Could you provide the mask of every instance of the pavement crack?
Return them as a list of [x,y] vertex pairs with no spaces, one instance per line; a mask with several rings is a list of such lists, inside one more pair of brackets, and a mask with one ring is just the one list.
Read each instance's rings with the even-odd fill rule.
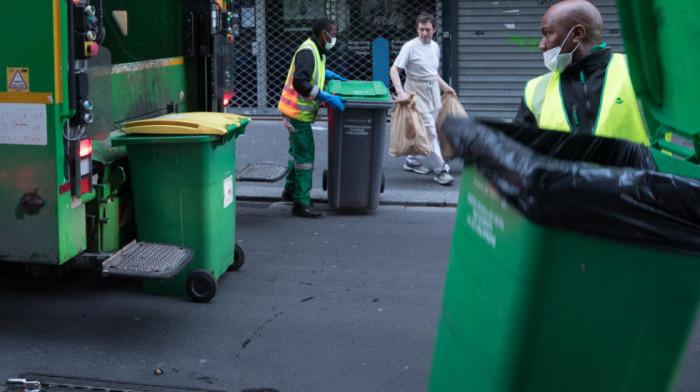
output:
[[253,340],[261,335],[266,325],[274,320],[275,318],[284,313],[284,311],[280,311],[272,316],[272,317],[266,320],[260,325],[256,328],[252,335],[242,343],[241,348],[238,352],[235,357],[238,359],[243,351]]
[[[240,358],[241,354],[247,347],[251,343],[257,338],[261,335],[266,325],[271,322],[277,317],[283,314],[285,311],[279,311],[270,318],[266,320],[260,325],[259,325],[248,339],[244,340],[242,344],[240,349],[235,356],[236,360]],[[322,292],[314,296],[307,297],[299,301],[303,303],[314,299],[319,296],[323,296],[332,293],[343,291],[342,289],[334,289]],[[306,282],[304,282],[297,282],[302,284]],[[349,289],[344,289],[345,291],[349,291]]]

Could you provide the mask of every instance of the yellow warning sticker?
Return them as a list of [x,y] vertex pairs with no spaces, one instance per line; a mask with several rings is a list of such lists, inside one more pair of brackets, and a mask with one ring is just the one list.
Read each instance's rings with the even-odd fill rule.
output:
[[29,92],[29,69],[22,67],[19,68],[15,67],[7,67],[7,92]]

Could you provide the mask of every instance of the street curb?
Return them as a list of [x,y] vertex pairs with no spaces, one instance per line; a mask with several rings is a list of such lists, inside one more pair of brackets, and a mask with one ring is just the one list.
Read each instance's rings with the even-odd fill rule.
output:
[[[419,191],[413,190],[409,191],[393,190],[394,191],[387,190],[380,194],[379,205],[407,206],[448,207],[456,207],[458,202],[458,195],[453,192]],[[277,187],[246,185],[237,184],[236,191],[236,200],[244,201],[275,202],[281,201],[282,187]],[[311,200],[316,203],[328,203],[327,192],[319,189],[312,189],[311,194]]]
[[[395,206],[418,207],[439,207],[456,208],[458,204],[454,203],[443,202],[421,201],[412,202],[408,201],[391,201],[393,200],[386,201],[380,200],[379,206]],[[252,202],[279,202],[281,201],[280,197],[252,196],[243,195],[235,197],[237,201]],[[311,201],[315,203],[320,203],[327,204],[327,199],[319,199],[311,198]]]

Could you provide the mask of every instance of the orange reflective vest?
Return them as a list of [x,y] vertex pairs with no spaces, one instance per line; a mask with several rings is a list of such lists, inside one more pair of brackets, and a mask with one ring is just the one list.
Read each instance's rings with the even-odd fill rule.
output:
[[299,121],[306,122],[314,122],[316,117],[317,112],[320,106],[320,102],[314,99],[302,96],[293,88],[293,80],[295,68],[295,60],[298,53],[303,50],[311,50],[314,58],[314,69],[311,79],[311,83],[322,90],[325,82],[325,55],[320,54],[315,43],[309,38],[298,48],[293,57],[283,90],[278,106],[278,110],[284,115]]
[[[649,145],[648,137],[629,75],[624,55],[615,53],[607,67],[598,116],[593,131],[594,135],[599,136],[625,139],[642,144]],[[551,72],[529,81],[525,88],[525,102],[528,108],[534,115],[540,128],[570,132],[572,128],[565,110],[560,85],[560,74]]]

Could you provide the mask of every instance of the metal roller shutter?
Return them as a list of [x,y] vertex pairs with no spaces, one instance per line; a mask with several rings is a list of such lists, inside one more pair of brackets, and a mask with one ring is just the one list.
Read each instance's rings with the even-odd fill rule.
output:
[[268,115],[279,116],[277,105],[293,55],[301,43],[308,37],[315,19],[321,17],[329,17],[338,24],[338,44],[327,54],[327,67],[350,79],[359,80],[381,80],[389,85],[389,69],[404,42],[417,36],[415,22],[418,15],[424,11],[433,13],[439,22],[436,40],[439,44],[442,2],[436,0],[241,0],[236,2],[233,9],[234,37],[235,93],[230,104],[234,113],[246,115]]
[[[526,81],[547,71],[543,64],[542,55],[537,46],[540,41],[540,21],[542,16],[555,1],[540,0],[522,1],[458,1],[456,7],[456,21],[453,25],[452,45],[454,52],[452,82],[457,87],[460,98],[470,116],[510,121],[516,114]],[[603,17],[603,41],[608,43],[617,53],[624,50],[615,0],[595,1],[591,1],[600,11]]]

